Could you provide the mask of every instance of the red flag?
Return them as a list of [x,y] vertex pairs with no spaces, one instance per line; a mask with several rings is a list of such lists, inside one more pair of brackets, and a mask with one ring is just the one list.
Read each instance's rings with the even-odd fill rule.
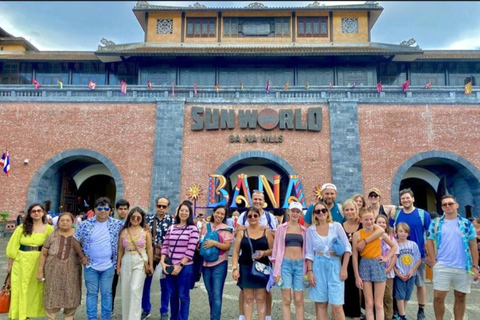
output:
[[39,89],[40,85],[38,81],[34,79],[33,78],[32,82],[36,89]]
[[432,83],[432,81],[429,82],[425,85],[425,89],[429,89],[431,87]]
[[377,84],[377,92],[379,92],[379,93],[383,91],[382,85],[380,80]]
[[88,82],[88,88],[92,90],[95,90],[96,86],[96,84],[93,80],[90,80],[89,84]]
[[121,80],[121,87],[120,92],[125,95],[127,94],[127,83],[123,80]]
[[10,159],[9,154],[7,149],[3,154],[0,160],[0,167],[7,176],[8,178],[10,171]]
[[197,86],[196,82],[193,83],[194,91],[194,96],[197,97]]
[[402,88],[404,92],[406,92],[409,86],[409,80],[407,80],[402,84]]
[[267,80],[266,85],[266,93],[268,94],[270,90],[270,85],[269,80]]
[[147,88],[150,90],[152,90],[152,85],[150,81],[148,79],[147,82]]
[[174,99],[175,95],[175,85],[172,81],[172,96]]

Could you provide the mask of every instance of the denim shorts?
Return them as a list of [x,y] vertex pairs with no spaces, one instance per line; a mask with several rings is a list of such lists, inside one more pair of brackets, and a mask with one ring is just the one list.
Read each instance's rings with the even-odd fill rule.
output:
[[413,289],[414,288],[417,276],[413,276],[405,282],[400,279],[401,278],[395,277],[394,280],[394,298],[397,300],[410,300]]
[[282,289],[292,289],[295,291],[301,291],[305,290],[303,270],[304,259],[293,260],[291,259],[283,258],[281,269],[281,278],[283,282],[281,286],[278,286]]
[[327,302],[333,305],[344,305],[344,281],[340,281],[340,276],[341,262],[339,257],[324,257],[326,256],[316,254],[313,261],[313,272],[316,282],[316,286],[309,289],[309,298],[315,302]]

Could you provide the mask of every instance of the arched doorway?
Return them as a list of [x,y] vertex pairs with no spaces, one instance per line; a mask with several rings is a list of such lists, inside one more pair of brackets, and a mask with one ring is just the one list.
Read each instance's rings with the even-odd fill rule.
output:
[[465,159],[455,154],[442,151],[429,151],[417,155],[409,159],[400,167],[395,176],[392,186],[392,202],[399,205],[399,191],[405,188],[411,188],[415,196],[415,205],[430,212],[434,211],[442,215],[440,201],[441,197],[446,194],[451,194],[455,196],[459,204],[459,214],[465,217],[473,216],[480,217],[480,209],[478,200],[480,195],[480,171],[475,166]]
[[101,196],[108,196],[112,202],[119,198],[123,197],[123,183],[119,171],[109,159],[100,153],[91,150],[81,149],[75,149],[66,151],[55,156],[46,162],[37,172],[31,182],[28,193],[27,204],[35,202],[44,203],[48,204],[49,209],[54,213],[64,211],[77,212],[87,210],[93,207],[95,199]]
[[[248,175],[247,179],[250,191],[251,192],[259,187],[258,182],[258,175],[265,175],[271,188],[273,189],[273,175],[281,175],[280,184],[280,204],[283,204],[285,200],[285,190],[287,189],[289,181],[289,175],[294,175],[297,173],[290,164],[278,156],[267,152],[259,151],[249,151],[238,154],[224,162],[214,173],[223,175],[228,180],[225,189],[230,195],[235,187],[238,179],[238,175],[242,173]],[[272,206],[267,196],[266,199],[267,207],[271,208]],[[229,205],[235,200],[231,198]]]

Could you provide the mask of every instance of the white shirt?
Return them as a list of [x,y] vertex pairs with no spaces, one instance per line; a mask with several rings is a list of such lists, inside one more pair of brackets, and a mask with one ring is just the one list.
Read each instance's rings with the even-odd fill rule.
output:
[[333,222],[329,224],[328,236],[321,236],[317,233],[315,224],[311,225],[307,230],[306,237],[306,258],[313,261],[315,256],[316,252],[328,252],[333,251],[331,243],[337,235],[344,244],[346,249],[345,252],[352,253],[352,249],[344,230],[341,224],[337,222]]

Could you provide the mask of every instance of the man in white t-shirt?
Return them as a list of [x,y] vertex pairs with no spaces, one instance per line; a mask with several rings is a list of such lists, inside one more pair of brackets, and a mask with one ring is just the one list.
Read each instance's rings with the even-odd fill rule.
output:
[[[252,199],[253,207],[259,211],[260,213],[259,225],[266,229],[268,228],[274,232],[277,227],[277,220],[275,216],[271,213],[267,211],[263,210],[265,200],[263,192],[258,190],[254,190],[252,195]],[[245,230],[248,225],[248,221],[246,217],[247,212],[243,212],[238,218],[237,223],[237,227],[236,231],[241,230]],[[271,320],[272,296],[271,292],[267,292],[266,299],[266,315],[265,320]],[[243,305],[244,298],[242,289],[239,294],[239,320],[245,320],[244,314]]]

